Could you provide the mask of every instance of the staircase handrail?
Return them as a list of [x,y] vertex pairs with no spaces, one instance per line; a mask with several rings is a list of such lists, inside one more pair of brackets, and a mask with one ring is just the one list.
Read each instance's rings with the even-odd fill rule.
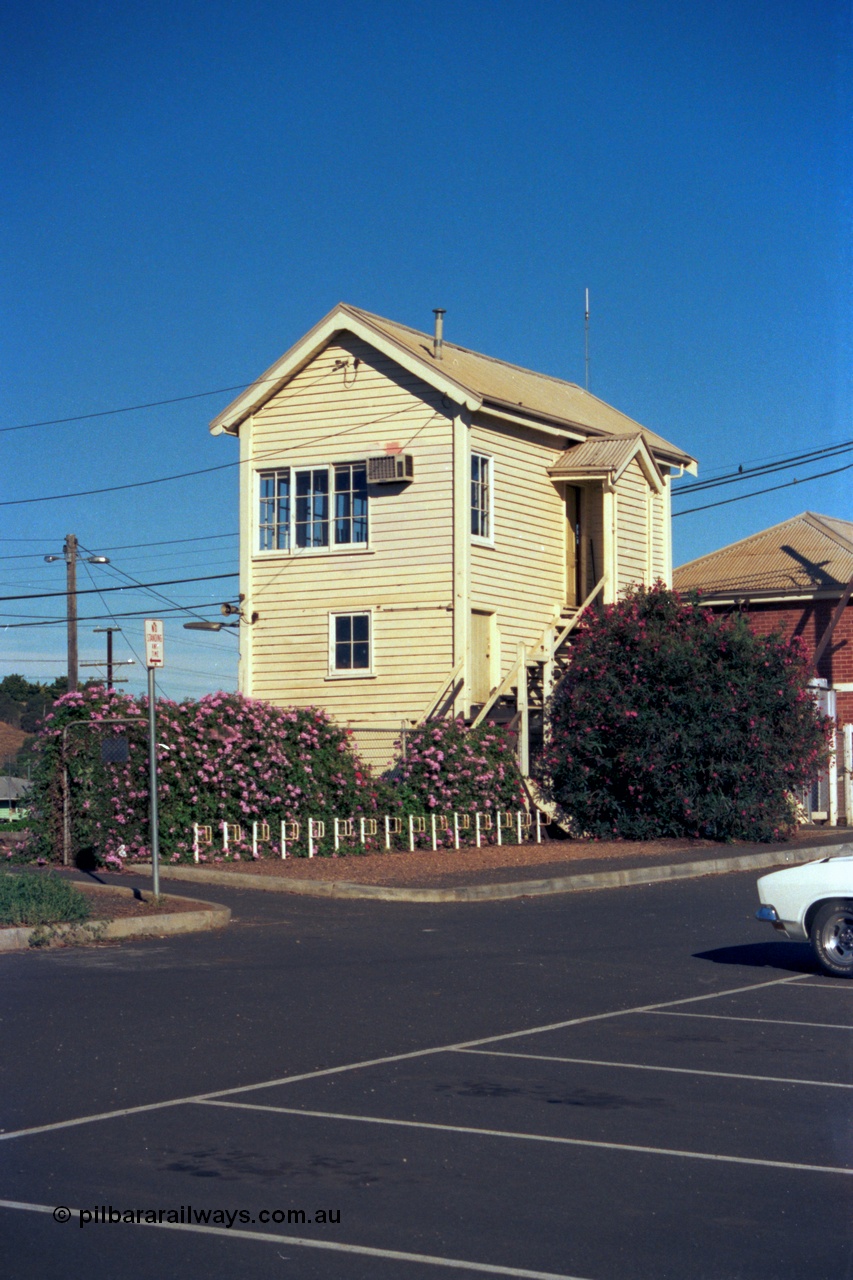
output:
[[[477,727],[482,721],[494,705],[512,686],[516,681],[520,668],[521,662],[518,657],[500,684],[492,691],[472,724],[472,728]],[[525,656],[525,665],[533,666],[541,659],[530,656],[540,650],[544,652],[548,637],[560,615],[555,615],[554,619],[548,624],[539,640]]]
[[421,724],[425,724],[444,698],[451,687],[461,672],[465,664],[464,654],[457,663],[449,675],[440,686],[438,692],[428,705],[419,722]]
[[[552,658],[586,610],[596,598],[604,586],[604,577],[602,577],[584,601],[569,623],[562,630],[556,640],[549,640],[549,633],[553,633],[554,623],[549,623],[539,640],[526,657],[526,665],[533,665],[543,659],[529,656],[540,651]],[[498,700],[508,692],[516,682],[520,668],[520,660],[517,658],[500,684],[492,692],[474,720],[471,727],[476,728],[482,721]]]
[[577,624],[585,611],[592,603],[603,588],[605,579],[602,577],[564,628],[553,642],[551,646],[550,657],[554,656]]

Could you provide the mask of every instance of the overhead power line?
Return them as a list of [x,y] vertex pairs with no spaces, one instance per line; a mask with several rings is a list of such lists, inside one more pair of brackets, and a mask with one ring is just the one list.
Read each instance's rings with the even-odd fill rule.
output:
[[[146,549],[153,547],[168,545],[176,546],[192,542],[205,542],[240,536],[238,530],[230,533],[215,535],[205,535],[181,539],[170,539],[112,546],[98,548],[96,554],[102,554],[102,552],[129,549]],[[41,560],[47,552],[23,553],[0,556],[0,560],[27,559],[31,558]],[[39,541],[48,542],[49,538],[43,539],[30,539],[21,541]],[[0,541],[16,541],[12,539],[0,539]]]
[[845,472],[853,468],[853,462],[847,465],[800,479],[795,479],[782,484],[745,494],[677,512],[672,513],[672,519],[696,512],[702,511],[744,500],[790,487],[805,484],[813,480]]
[[[133,587],[140,588],[148,591],[155,600],[173,606],[181,607],[174,599],[155,589],[149,588],[132,575],[115,565],[111,564],[110,569],[128,580]],[[90,565],[86,562],[85,567],[94,587],[95,583]],[[109,613],[109,607],[104,601],[104,606]]]
[[127,406],[57,419],[0,427],[0,433],[19,431],[55,425],[61,425],[103,417],[110,416],[174,404],[200,398],[246,389],[252,383],[245,383],[209,391]]
[[[259,462],[271,458],[279,459],[286,454],[287,449],[277,448],[251,457],[209,467],[143,481],[132,482],[84,491],[11,500],[0,502],[0,507],[5,507],[71,499],[86,496],[94,496],[165,483]],[[325,432],[312,440],[300,442],[300,447],[330,441],[410,412],[410,405],[404,406],[378,418],[354,424],[334,433]],[[433,411],[427,421],[431,421],[438,413]]]
[[[0,427],[0,433],[19,431],[54,425],[60,425],[159,407],[230,392],[247,390],[251,386],[282,382],[282,375],[276,376],[197,393],[192,393],[160,400],[50,420]],[[307,393],[317,381],[329,374],[340,370],[348,361],[339,360],[330,368],[321,368],[315,377],[308,381],[295,394],[294,398]]]
[[[188,578],[168,580],[152,583],[141,583],[136,586],[130,584],[112,587],[83,589],[76,591],[76,595],[101,594],[118,591],[128,591],[165,586],[227,579],[239,577],[238,570],[234,572]],[[67,591],[54,592],[0,597],[0,602],[11,602],[21,600],[58,598],[67,596]]]
[[90,496],[95,496],[165,483],[228,469],[240,465],[240,460],[210,467],[143,481],[130,482],[123,484],[70,493],[4,501],[0,503],[0,507],[6,507]]
[[164,540],[104,547],[98,549],[98,554],[107,551],[144,548],[163,545],[179,545],[190,542],[209,541],[239,536],[239,529],[229,533],[214,535],[204,535],[180,539],[168,539]]
[[778,460],[758,467],[740,469],[709,480],[692,483],[673,491],[673,498],[688,496],[722,486],[765,476],[789,469],[802,463],[828,459],[835,456],[840,456],[853,449],[853,439],[799,455],[789,455]]
[[[149,617],[153,614],[150,608],[141,610],[118,610],[114,613],[105,613],[97,615],[78,616],[78,622],[101,621],[138,617]],[[5,624],[0,622],[0,631],[30,627],[52,626],[59,625],[65,626],[67,622],[67,616],[63,615],[58,617],[40,620]],[[197,610],[209,609],[218,607],[207,602],[196,605],[191,605],[161,608],[157,608],[157,614],[185,613]],[[235,632],[223,630],[220,634],[234,637]]]

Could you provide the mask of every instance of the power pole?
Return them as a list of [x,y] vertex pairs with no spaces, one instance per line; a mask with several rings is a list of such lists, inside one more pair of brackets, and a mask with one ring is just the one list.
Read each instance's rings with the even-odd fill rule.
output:
[[[107,676],[107,690],[112,690],[115,683],[127,683],[127,679],[121,678],[115,681],[113,673],[116,666],[123,666],[134,665],[134,660],[115,661],[113,657],[113,633],[121,633],[121,627],[94,628],[93,632],[97,634],[107,634],[107,654],[106,658]],[[104,663],[96,661],[80,662],[80,667],[89,667],[102,668]]]
[[[67,534],[64,545],[62,556],[47,555],[43,558],[47,563],[55,562],[61,558],[66,561],[67,627],[67,680],[69,692],[76,691],[78,686],[77,594],[76,575],[78,552],[77,535]],[[109,564],[109,558],[102,556],[88,556],[85,562],[89,564]]]
[[64,547],[67,576],[67,672],[68,692],[77,691],[78,682],[77,600],[76,583],[77,539],[75,535],[67,534]]
[[[113,688],[113,672],[114,668],[113,653],[113,633],[122,631],[120,627],[106,627],[104,628],[93,628],[94,633],[105,633],[107,637],[107,653],[106,657],[107,673],[107,687],[109,691]],[[124,662],[117,665],[129,665]]]

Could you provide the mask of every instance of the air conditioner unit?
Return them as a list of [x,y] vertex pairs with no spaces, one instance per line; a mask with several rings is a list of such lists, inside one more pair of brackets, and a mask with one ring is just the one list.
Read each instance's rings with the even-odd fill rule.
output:
[[413,480],[413,455],[405,454],[394,455],[390,454],[369,458],[367,465],[367,478],[369,483],[376,484],[385,484],[407,482]]

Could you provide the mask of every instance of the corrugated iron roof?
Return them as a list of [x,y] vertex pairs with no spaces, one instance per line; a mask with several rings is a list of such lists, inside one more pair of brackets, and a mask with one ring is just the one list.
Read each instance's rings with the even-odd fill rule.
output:
[[632,456],[641,433],[637,432],[631,437],[620,437],[612,436],[592,438],[571,448],[561,455],[549,470],[549,475],[558,478],[561,472],[575,474],[587,472],[597,474],[603,471],[617,471]]
[[26,779],[4,775],[0,775],[0,802],[6,803],[10,800],[20,800],[32,789],[32,782]]
[[696,589],[705,594],[742,596],[757,593],[779,592],[786,595],[817,591],[839,591],[853,578],[853,522],[805,512],[789,520],[680,566],[673,572],[673,586],[680,591]]
[[527,369],[469,350],[444,339],[441,362],[435,361],[432,336],[404,325],[345,304],[344,308],[378,329],[420,358],[428,360],[474,393],[487,405],[530,412],[550,420],[608,435],[620,437],[642,435],[648,447],[658,453],[666,454],[679,463],[693,464],[695,460],[663,438],[574,383]]
[[660,463],[696,471],[696,461],[690,455],[575,384],[511,364],[444,341],[442,359],[435,357],[433,338],[428,334],[341,302],[210,422],[211,433],[239,433],[240,425],[274,396],[337,335],[349,331],[381,350],[459,404],[465,404],[468,409],[532,427],[540,426],[570,439],[596,436],[641,437]]

